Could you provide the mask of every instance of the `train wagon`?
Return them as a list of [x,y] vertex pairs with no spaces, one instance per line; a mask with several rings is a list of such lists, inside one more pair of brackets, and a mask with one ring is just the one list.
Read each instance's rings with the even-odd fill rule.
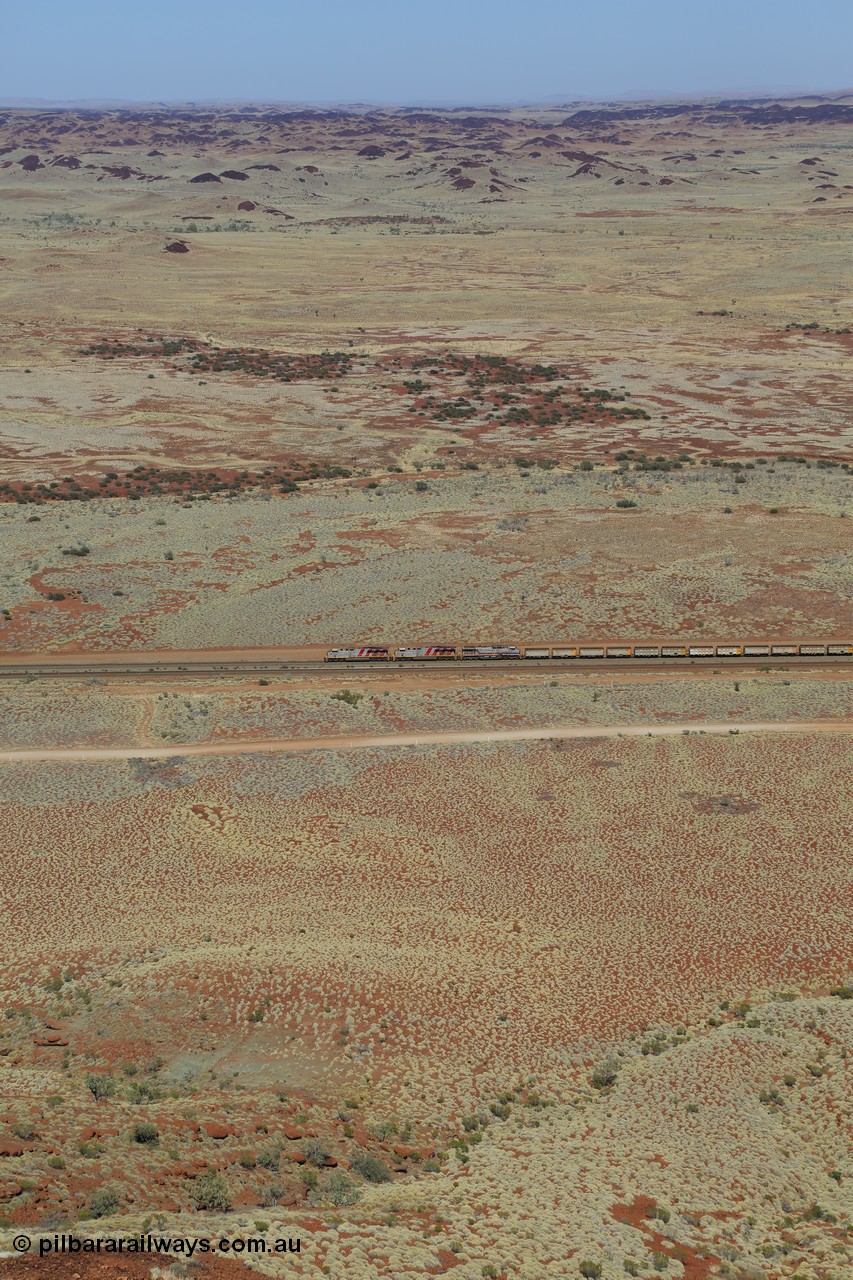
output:
[[678,646],[661,646],[661,657],[683,657],[687,656],[687,648]]
[[825,656],[827,652],[827,645],[804,644],[799,645],[799,651],[802,656]]
[[655,646],[635,646],[633,650],[633,656],[637,658],[656,658],[660,657],[660,649]]
[[525,648],[523,656],[527,659],[549,659],[551,656],[551,651],[547,648],[531,648]]
[[395,651],[395,659],[404,661],[415,660],[452,660],[458,658],[458,651],[455,646],[441,645],[429,645],[418,647],[398,647]]
[[608,647],[606,651],[606,656],[609,658],[625,658],[633,656],[633,649],[630,647],[620,646],[618,647]]
[[496,660],[521,659],[521,649],[517,646],[483,645],[485,646],[462,646],[462,658],[474,660]]
[[325,658],[325,662],[385,661],[389,660],[391,651],[386,647],[360,647],[358,648],[337,648],[328,650]]
[[605,657],[605,649],[602,647],[580,647],[578,651],[579,657],[583,659],[596,659]]
[[742,646],[734,645],[721,645],[716,647],[716,656],[721,657],[728,657],[741,656],[743,652]]
[[715,646],[690,646],[688,649],[688,656],[693,657],[711,657],[715,656]]
[[766,656],[770,656],[770,649],[769,645],[745,645],[743,651],[744,655],[752,657]]
[[798,651],[798,646],[794,645],[783,645],[777,644],[771,646],[771,654],[774,656],[790,656],[797,655]]
[[551,654],[553,659],[576,659],[578,656],[578,648],[561,646],[552,648]]
[[827,654],[834,656],[849,655],[853,654],[853,645],[849,644],[827,644]]

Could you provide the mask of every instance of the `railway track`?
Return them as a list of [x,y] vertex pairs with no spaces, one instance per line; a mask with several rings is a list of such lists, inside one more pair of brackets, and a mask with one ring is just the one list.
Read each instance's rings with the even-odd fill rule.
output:
[[87,661],[76,655],[66,660],[32,660],[0,661],[0,679],[65,678],[118,678],[132,676],[151,678],[229,676],[262,677],[277,674],[333,674],[344,679],[354,674],[404,672],[573,671],[577,673],[625,672],[752,671],[812,669],[853,670],[853,655],[732,657],[600,658],[421,661],[371,661],[328,664],[320,660],[300,660],[270,658],[213,661],[208,659],[158,660],[149,655],[132,659],[113,657]]

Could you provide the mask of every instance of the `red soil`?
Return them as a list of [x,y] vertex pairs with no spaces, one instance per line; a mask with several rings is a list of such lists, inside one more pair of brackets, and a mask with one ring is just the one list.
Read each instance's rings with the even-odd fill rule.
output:
[[[65,1256],[47,1256],[43,1258],[27,1255],[16,1258],[0,1258],[0,1280],[150,1280],[151,1268],[157,1258],[147,1254],[95,1255],[78,1253]],[[201,1280],[244,1280],[247,1274],[243,1263],[213,1254],[196,1254],[193,1258],[193,1274]]]
[[635,1197],[631,1204],[616,1204],[611,1208],[614,1220],[635,1228],[643,1234],[651,1252],[660,1253],[683,1264],[684,1270],[683,1274],[684,1280],[707,1280],[719,1265],[720,1259],[714,1255],[701,1256],[685,1245],[675,1244],[653,1228],[652,1224],[655,1220],[651,1215],[656,1206],[654,1199],[640,1195]]

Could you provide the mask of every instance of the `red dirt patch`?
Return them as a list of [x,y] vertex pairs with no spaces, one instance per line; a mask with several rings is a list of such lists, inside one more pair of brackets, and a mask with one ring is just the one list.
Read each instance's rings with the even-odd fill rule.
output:
[[615,1220],[634,1228],[643,1234],[650,1250],[681,1262],[684,1268],[684,1280],[706,1280],[719,1265],[720,1259],[714,1255],[700,1255],[687,1245],[675,1244],[653,1228],[653,1212],[657,1204],[652,1197],[638,1195],[631,1204],[615,1204],[611,1211]]
[[[150,1280],[152,1258],[146,1254],[124,1254],[114,1257],[78,1253],[69,1256],[43,1257],[0,1258],[0,1278],[6,1280],[78,1280]],[[213,1254],[198,1254],[193,1259],[193,1274],[206,1280],[244,1280],[247,1274],[244,1264]]]

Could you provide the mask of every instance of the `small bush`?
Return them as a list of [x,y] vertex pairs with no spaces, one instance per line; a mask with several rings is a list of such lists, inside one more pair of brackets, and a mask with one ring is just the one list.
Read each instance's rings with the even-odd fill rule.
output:
[[621,509],[636,508],[638,504],[634,500],[623,498],[617,500],[616,507]]
[[110,1215],[116,1211],[119,1206],[119,1200],[115,1192],[108,1188],[102,1188],[93,1194],[89,1207],[89,1211],[92,1217],[98,1218]]
[[333,694],[332,697],[335,700],[341,701],[350,706],[356,707],[363,698],[364,694],[345,689]]
[[60,1170],[66,1168],[66,1162],[61,1156],[53,1155],[48,1158],[46,1163],[49,1168]]
[[397,1132],[397,1125],[392,1121],[384,1120],[368,1125],[368,1130],[378,1141],[383,1142]]
[[86,1085],[95,1100],[99,1101],[114,1095],[116,1089],[116,1085],[115,1081],[111,1075],[103,1074],[89,1074],[86,1078]]
[[620,1065],[617,1059],[610,1058],[596,1066],[591,1073],[590,1082],[594,1088],[602,1090],[613,1085],[617,1078]]
[[318,1139],[308,1139],[303,1144],[302,1151],[305,1156],[308,1163],[318,1168],[323,1166],[330,1153],[327,1147]]
[[210,1170],[195,1180],[192,1189],[192,1195],[199,1209],[206,1210],[216,1210],[224,1212],[231,1208],[231,1198],[225,1179],[221,1173]]
[[270,1208],[278,1204],[284,1195],[284,1186],[280,1183],[275,1182],[262,1189],[258,1192],[259,1202],[261,1206]]
[[602,1274],[602,1266],[598,1263],[584,1260],[579,1265],[579,1271],[581,1276],[588,1280],[599,1280]]
[[353,1170],[360,1176],[372,1183],[384,1183],[392,1181],[392,1175],[385,1163],[376,1156],[366,1153],[357,1153],[352,1158],[351,1162]]
[[146,1122],[135,1123],[132,1134],[133,1141],[139,1144],[157,1144],[159,1141],[159,1131],[154,1123]]
[[280,1163],[280,1148],[275,1145],[270,1145],[260,1150],[257,1155],[256,1160],[257,1165],[262,1168],[274,1172],[278,1172]]
[[359,1189],[346,1174],[336,1170],[310,1197],[312,1203],[328,1203],[335,1207],[341,1207],[353,1205],[359,1200],[361,1193]]
[[12,1131],[15,1136],[25,1141],[31,1141],[36,1138],[37,1134],[35,1129],[31,1123],[25,1121],[17,1123],[12,1127]]

